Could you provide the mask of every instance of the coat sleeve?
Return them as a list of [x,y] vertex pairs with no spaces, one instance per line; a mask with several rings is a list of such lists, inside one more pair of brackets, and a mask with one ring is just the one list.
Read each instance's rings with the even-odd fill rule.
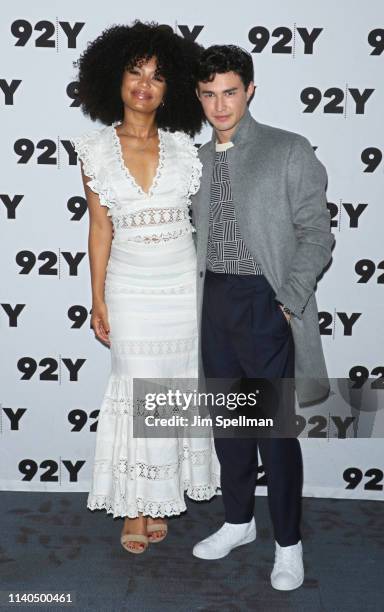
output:
[[276,294],[276,300],[288,307],[297,317],[301,318],[309,299],[315,290],[317,279],[331,258],[331,253],[334,240],[330,227],[330,214],[328,210],[326,197],[327,175],[325,168],[317,158],[308,140],[303,137],[299,137],[293,141],[289,155],[287,171],[287,186],[297,244],[297,248],[285,281]]

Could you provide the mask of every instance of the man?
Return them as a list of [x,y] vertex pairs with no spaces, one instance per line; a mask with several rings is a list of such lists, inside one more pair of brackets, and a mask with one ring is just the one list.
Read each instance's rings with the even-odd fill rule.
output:
[[[200,148],[199,153],[203,168],[201,187],[192,204],[194,223],[197,231],[198,305],[200,348],[199,373],[207,378],[294,378],[299,403],[313,402],[325,398],[329,389],[318,324],[318,312],[314,293],[317,278],[330,260],[333,241],[325,194],[327,175],[307,139],[297,134],[259,123],[252,118],[247,106],[254,92],[252,57],[242,49],[230,45],[209,47],[202,55],[198,79],[197,92],[207,118],[214,128],[212,140]],[[267,480],[269,503],[275,538],[275,562],[271,577],[272,586],[282,591],[300,587],[304,578],[300,529],[302,474],[302,459],[299,441],[295,438],[254,439],[215,437],[215,446],[221,469],[221,485],[226,522],[217,532],[195,545],[193,555],[205,559],[223,558],[234,548],[252,541],[257,537],[253,513],[259,449]]]

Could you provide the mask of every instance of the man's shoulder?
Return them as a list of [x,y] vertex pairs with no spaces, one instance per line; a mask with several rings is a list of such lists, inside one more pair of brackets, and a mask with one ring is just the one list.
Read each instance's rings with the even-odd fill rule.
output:
[[[308,149],[312,147],[308,139],[303,135],[296,132],[285,129],[260,122],[253,119],[246,139],[249,142],[253,143],[256,147],[260,147],[260,140],[263,140],[263,146],[284,149],[289,149],[293,146],[300,146]],[[198,155],[203,164],[212,154],[212,141],[210,140],[198,148]]]
[[307,138],[299,133],[281,128],[267,124],[254,121],[254,124],[258,134],[262,138],[276,145],[291,147],[294,144],[300,144],[306,146],[310,143]]

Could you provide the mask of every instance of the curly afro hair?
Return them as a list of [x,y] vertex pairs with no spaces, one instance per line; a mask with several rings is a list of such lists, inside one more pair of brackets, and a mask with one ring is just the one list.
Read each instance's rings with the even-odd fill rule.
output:
[[205,120],[201,105],[195,93],[196,79],[199,59],[203,49],[200,45],[175,34],[170,26],[164,26],[153,22],[147,23],[136,21],[130,26],[115,25],[106,29],[94,41],[90,42],[78,61],[78,95],[83,113],[90,116],[91,120],[98,120],[107,125],[123,120],[124,108],[121,96],[121,84],[124,70],[156,56],[159,74],[165,79],[167,86],[164,104],[156,110],[156,122],[158,127],[174,132],[179,130],[193,136],[200,131]]

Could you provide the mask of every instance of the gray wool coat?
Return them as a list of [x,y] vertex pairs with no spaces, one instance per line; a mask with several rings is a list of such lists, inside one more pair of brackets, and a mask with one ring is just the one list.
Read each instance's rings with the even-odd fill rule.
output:
[[[235,146],[227,150],[233,197],[238,225],[244,241],[255,260],[261,265],[264,274],[275,293],[277,300],[292,310],[295,315],[290,319],[295,348],[295,382],[297,397],[300,404],[313,403],[325,398],[330,390],[319,330],[318,312],[315,294],[317,279],[330,260],[334,239],[330,229],[330,217],[325,194],[327,175],[324,167],[317,158],[309,141],[301,135],[256,122],[247,108],[232,139]],[[200,191],[192,198],[192,220],[196,229],[197,263],[197,303],[199,338],[199,377],[203,377],[201,353],[201,317],[208,239],[211,180],[215,153],[215,133],[211,140],[198,150],[203,167]]]

